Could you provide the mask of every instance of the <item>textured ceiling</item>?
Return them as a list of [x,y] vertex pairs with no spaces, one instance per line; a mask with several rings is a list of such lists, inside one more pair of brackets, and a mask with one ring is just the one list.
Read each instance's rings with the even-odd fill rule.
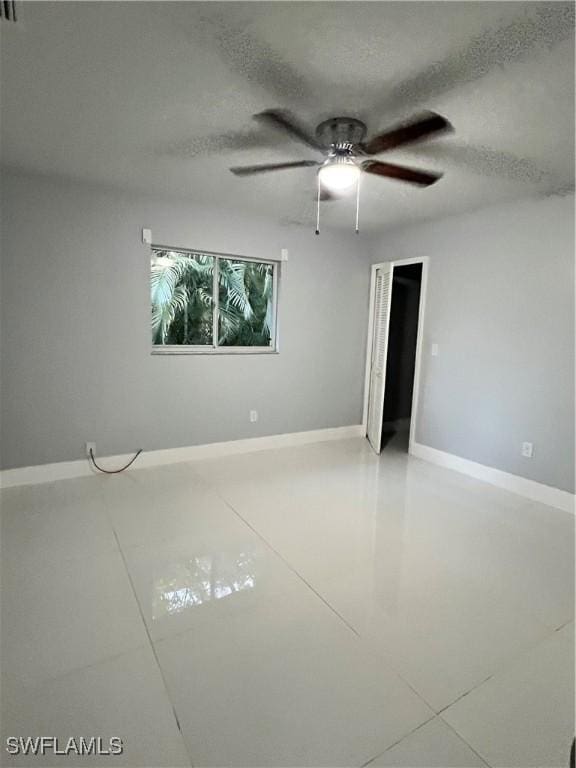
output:
[[[235,178],[228,166],[313,158],[314,153],[250,119],[265,108],[286,108],[312,127],[332,115],[353,115],[367,122],[370,135],[427,108],[444,114],[456,127],[453,135],[384,156],[388,160],[446,172],[440,183],[423,190],[376,177],[363,177],[361,225],[370,230],[471,209],[500,200],[567,191],[574,179],[574,5],[561,2],[120,2],[71,2],[20,2],[18,23],[1,22],[2,162],[7,166],[60,174],[121,187],[178,196],[212,205],[256,211],[282,221],[314,222],[315,170],[307,168],[249,178]],[[353,200],[323,203],[323,225],[353,227]]]

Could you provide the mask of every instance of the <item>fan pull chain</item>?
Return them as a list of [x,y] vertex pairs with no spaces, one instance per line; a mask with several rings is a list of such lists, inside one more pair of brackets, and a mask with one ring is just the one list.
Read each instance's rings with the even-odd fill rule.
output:
[[315,234],[318,235],[320,234],[319,226],[320,218],[320,202],[321,186],[320,177],[318,174],[317,179],[317,208],[316,227]]
[[358,176],[357,184],[356,205],[356,215],[355,230],[356,234],[359,234],[359,214],[360,192],[360,176]]

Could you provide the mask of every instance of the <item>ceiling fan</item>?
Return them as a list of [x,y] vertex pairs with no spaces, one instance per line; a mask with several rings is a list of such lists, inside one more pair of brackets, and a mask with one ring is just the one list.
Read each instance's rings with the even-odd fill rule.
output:
[[443,174],[379,161],[371,158],[386,151],[452,131],[452,125],[443,117],[433,112],[427,112],[366,141],[367,127],[361,120],[349,117],[334,117],[320,123],[313,133],[303,126],[287,111],[270,109],[253,116],[255,120],[283,132],[324,156],[324,160],[303,160],[291,162],[232,167],[231,172],[238,176],[249,176],[262,173],[306,167],[318,167],[318,201],[316,234],[319,234],[319,200],[333,200],[350,191],[356,186],[357,203],[356,208],[356,232],[358,232],[359,180],[363,172],[425,187],[435,183]]

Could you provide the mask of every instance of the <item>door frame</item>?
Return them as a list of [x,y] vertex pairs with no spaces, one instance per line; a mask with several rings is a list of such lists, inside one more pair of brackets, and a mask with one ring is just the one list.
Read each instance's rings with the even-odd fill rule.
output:
[[423,257],[406,258],[377,263],[371,266],[371,272],[369,306],[368,331],[366,343],[366,355],[364,381],[363,415],[362,424],[364,435],[366,435],[367,429],[371,363],[374,328],[374,313],[376,272],[378,268],[389,264],[393,267],[397,267],[422,263],[422,272],[419,303],[417,337],[413,386],[408,452],[412,455],[415,441],[417,421],[420,383],[421,363],[423,348],[423,336],[427,290],[429,257]]

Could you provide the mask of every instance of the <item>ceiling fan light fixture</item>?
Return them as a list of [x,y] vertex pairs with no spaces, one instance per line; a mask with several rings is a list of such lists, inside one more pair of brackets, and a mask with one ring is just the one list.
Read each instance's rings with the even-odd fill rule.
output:
[[329,191],[344,191],[352,187],[357,183],[361,173],[361,169],[351,157],[340,156],[328,157],[328,159],[318,172],[321,185]]

